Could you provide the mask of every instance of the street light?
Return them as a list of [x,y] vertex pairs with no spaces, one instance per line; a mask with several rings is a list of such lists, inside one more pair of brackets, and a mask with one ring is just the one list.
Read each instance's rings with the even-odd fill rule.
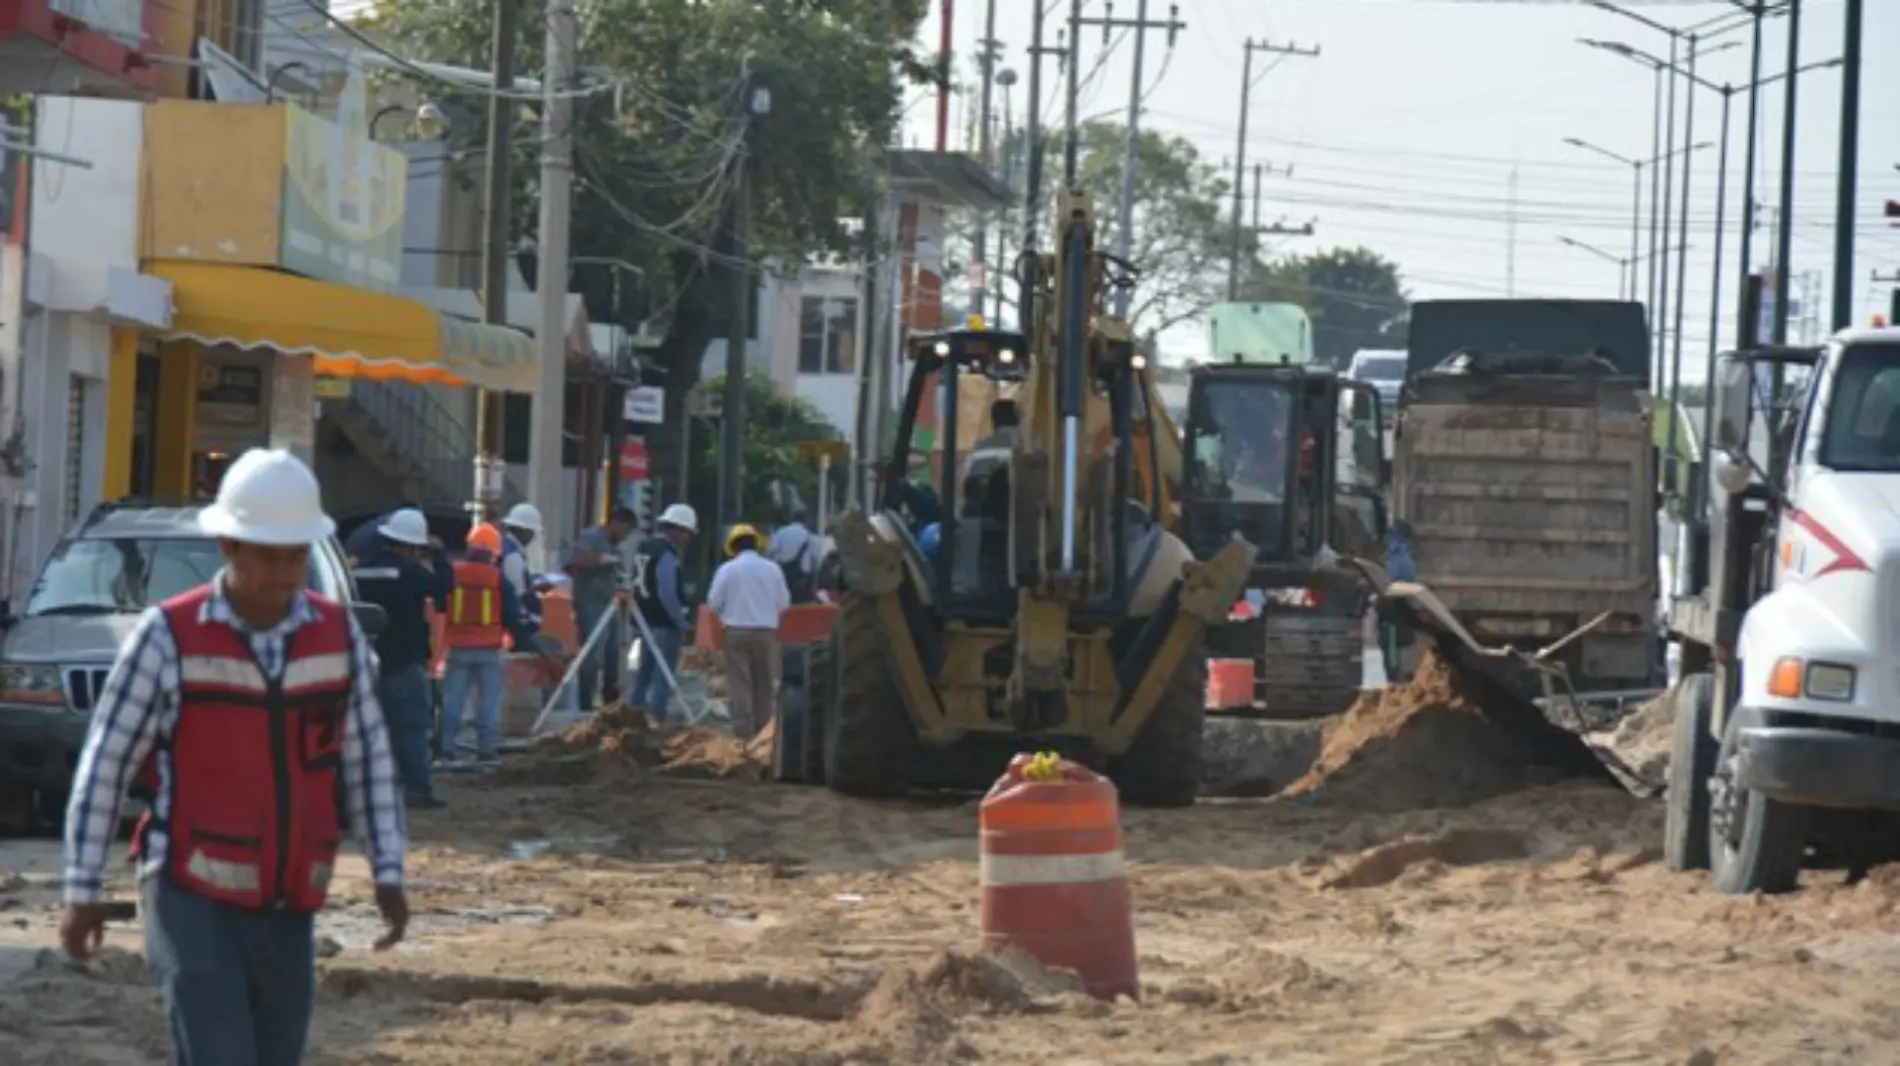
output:
[[1618,298],[1633,298],[1633,293],[1628,293],[1630,268],[1634,260],[1634,256],[1628,258],[1616,255],[1594,245],[1561,235],[1557,238],[1560,243],[1616,264],[1618,268]]
[[[1633,195],[1629,263],[1634,264],[1645,261],[1654,262],[1658,252],[1655,234],[1652,229],[1651,253],[1646,257],[1640,253],[1642,186],[1642,175],[1645,168],[1651,168],[1665,156],[1679,155],[1712,147],[1712,142],[1702,142],[1666,153],[1660,153],[1645,159],[1633,158],[1581,138],[1566,137],[1562,140],[1567,145],[1599,155],[1631,168],[1633,172]],[[1629,299],[1636,300],[1635,278],[1632,271]],[[1649,284],[1654,285],[1653,276]]]

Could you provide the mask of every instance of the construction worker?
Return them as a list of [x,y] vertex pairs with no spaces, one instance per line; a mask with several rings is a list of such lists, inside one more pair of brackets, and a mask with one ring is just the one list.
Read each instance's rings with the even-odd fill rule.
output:
[[409,916],[403,886],[405,828],[397,776],[376,690],[375,652],[345,607],[307,589],[310,548],[335,532],[309,467],[286,451],[253,449],[232,462],[199,522],[218,542],[226,565],[211,581],[145,611],[101,689],[72,787],[66,821],[66,907],[59,927],[63,946],[76,960],[90,957],[102,943],[106,915],[104,875],[127,786],[141,770],[159,782],[151,807],[135,832],[147,960],[167,1009],[173,1063],[296,1066],[303,1058],[315,991],[313,917],[324,905],[344,824],[342,805],[367,857],[386,930],[375,946],[385,949],[403,938]]
[[543,519],[537,507],[525,502],[514,506],[502,520],[502,542],[501,565],[504,577],[513,588],[524,614],[534,626],[541,626],[542,610],[538,589],[529,570],[525,550],[543,531]]
[[343,543],[344,553],[351,567],[370,556],[377,548],[381,540],[381,528],[396,511],[416,509],[411,504],[404,504],[403,506],[375,517],[356,526]]
[[769,554],[782,570],[797,602],[810,602],[813,597],[819,545],[815,536],[807,525],[803,514],[795,512],[790,519],[775,530],[770,539]]
[[362,599],[382,606],[388,622],[375,641],[379,662],[379,692],[408,806],[414,809],[442,807],[442,801],[434,795],[429,776],[433,703],[429,669],[433,654],[428,606],[432,604],[438,612],[447,611],[455,576],[439,538],[430,535],[424,514],[414,508],[394,511],[377,527],[378,543],[353,571]]
[[483,522],[469,535],[464,559],[453,566],[453,587],[445,617],[444,642],[448,651],[443,676],[442,751],[445,763],[458,761],[457,744],[470,694],[476,698],[478,761],[489,762],[499,757],[500,708],[506,685],[508,635],[522,648],[533,644],[534,634],[500,568],[501,538],[494,526]]
[[583,658],[578,674],[578,706],[584,710],[595,706],[597,690],[600,703],[612,703],[618,696],[618,674],[622,637],[617,622],[610,617],[622,576],[621,546],[639,522],[633,510],[624,506],[613,509],[607,522],[581,531],[570,550],[565,569],[572,579],[571,589],[579,639],[586,643],[606,618],[608,628]]
[[646,642],[629,695],[630,705],[643,708],[656,725],[665,725],[673,691],[667,674],[677,670],[684,634],[690,631],[693,622],[684,605],[682,559],[698,529],[696,511],[689,505],[678,502],[667,507],[659,517],[657,533],[642,541],[635,552],[632,604],[653,639]]
[[718,568],[709,587],[707,602],[722,624],[724,635],[728,699],[734,734],[749,740],[773,711],[781,666],[777,632],[782,615],[790,606],[790,593],[781,569],[758,553],[764,539],[754,527],[741,523],[728,533],[726,548],[729,559]]

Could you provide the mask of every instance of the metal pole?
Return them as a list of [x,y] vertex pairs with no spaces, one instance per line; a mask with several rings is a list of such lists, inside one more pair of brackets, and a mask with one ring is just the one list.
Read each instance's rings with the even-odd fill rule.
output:
[[1754,285],[1752,249],[1756,217],[1756,157],[1758,144],[1765,3],[1758,3],[1754,6],[1747,122],[1745,139],[1738,274],[1741,290],[1738,301],[1736,338],[1738,346],[1759,335],[1758,322],[1749,322],[1749,288]]
[[[985,35],[981,45],[980,62],[983,74],[979,108],[979,149],[982,165],[993,175],[996,171],[991,124],[997,43],[995,38],[997,0],[986,0]],[[978,280],[974,287],[972,312],[980,315],[986,312],[987,294],[990,288],[989,273],[988,211],[979,211],[976,218],[975,261],[978,267]],[[1033,0],[1039,4],[1044,0]]]
[[[1032,0],[1032,41],[1030,50],[1028,97],[1025,131],[1026,169],[1026,186],[1023,206],[1024,252],[1031,251],[1036,247],[1037,221],[1042,174],[1043,152],[1040,112],[1041,100],[1041,76],[1046,18],[1045,0]],[[1034,277],[1026,277],[1018,287],[1018,329],[1035,340]]]
[[[1069,18],[1067,66],[1065,137],[1064,190],[1073,189],[1076,183],[1079,151],[1078,106],[1080,86],[1079,79],[1079,35],[1082,0],[1071,0],[1071,12]],[[1039,6],[1044,0],[1032,0]]]
[[[484,323],[493,326],[507,326],[511,174],[511,123],[517,104],[508,94],[513,88],[515,51],[518,37],[518,0],[497,0],[492,28],[491,53],[494,92],[489,99],[482,290]],[[504,405],[505,393],[484,389],[478,391],[476,407],[476,459],[471,509],[474,518],[493,518],[495,489],[501,479]]]
[[[1717,190],[1713,236],[1711,291],[1709,315],[1709,340],[1705,365],[1704,384],[1705,392],[1712,387],[1720,343],[1720,329],[1724,240],[1725,236],[1731,105],[1734,88],[1725,84],[1722,89],[1721,129],[1718,149],[1721,155],[1718,165]],[[1705,440],[1700,472],[1692,497],[1690,515],[1698,519],[1706,513],[1704,502],[1709,498],[1710,468]]]
[[1637,297],[1636,287],[1637,269],[1641,257],[1640,248],[1642,191],[1642,177],[1645,164],[1641,161],[1637,161],[1632,164],[1633,178],[1632,208],[1627,299],[1634,301]]
[[[1136,22],[1134,29],[1134,49],[1127,122],[1125,155],[1121,180],[1116,253],[1125,260],[1131,256],[1136,173],[1139,165],[1140,131],[1140,117],[1148,8],[1148,0],[1138,0]],[[1132,290],[1124,287],[1117,290],[1115,296],[1115,314],[1125,320],[1128,316],[1132,300]]]
[[1252,82],[1251,61],[1256,48],[1254,42],[1250,37],[1245,43],[1239,122],[1237,138],[1233,187],[1233,220],[1232,245],[1227,288],[1227,300],[1238,300],[1239,271],[1242,256],[1244,219],[1243,206],[1246,144],[1249,115],[1249,101]]
[[1652,147],[1650,161],[1650,206],[1649,241],[1646,284],[1647,308],[1650,320],[1652,336],[1659,339],[1660,333],[1657,312],[1661,226],[1660,210],[1663,197],[1660,185],[1662,173],[1663,79],[1666,72],[1658,66],[1654,73],[1652,133]]
[[[1676,68],[1679,60],[1680,38],[1671,34],[1668,65],[1665,69],[1667,88],[1663,168],[1661,187],[1661,233],[1658,252],[1656,310],[1659,341],[1663,334],[1662,327],[1669,322],[1669,268],[1671,253],[1668,241],[1672,220],[1676,139],[1677,83]],[[1654,354],[1654,391],[1660,395],[1666,382],[1663,346],[1659,343]]]
[[1699,48],[1698,38],[1692,33],[1688,38],[1688,53],[1686,61],[1685,115],[1683,137],[1684,151],[1682,169],[1682,203],[1678,228],[1677,276],[1672,335],[1667,436],[1669,455],[1668,487],[1671,496],[1679,496],[1685,487],[1677,483],[1679,455],[1677,451],[1678,413],[1681,393],[1682,345],[1685,316],[1690,202],[1694,152],[1694,126],[1696,107],[1696,67]]
[[749,266],[749,209],[748,154],[751,120],[751,87],[749,81],[744,91],[747,111],[740,120],[745,123],[733,162],[734,186],[727,245],[732,275],[731,309],[727,324],[725,375],[721,416],[720,485],[717,525],[721,538],[730,526],[741,519],[744,504],[743,463],[745,400],[752,276]]
[[940,153],[947,151],[947,138],[949,118],[949,90],[952,67],[954,26],[954,0],[941,0],[940,37],[940,57],[942,81],[939,85],[936,122],[935,150]]
[[1856,185],[1862,45],[1861,41],[1864,13],[1863,0],[1847,0],[1845,15],[1845,34],[1841,109],[1840,156],[1838,179],[1835,260],[1833,270],[1832,330],[1841,330],[1851,325],[1853,309],[1853,282]]
[[[1787,14],[1788,26],[1787,66],[1784,104],[1780,202],[1777,220],[1777,242],[1775,294],[1775,309],[1772,339],[1775,345],[1787,344],[1789,295],[1791,280],[1791,229],[1794,210],[1793,199],[1795,176],[1798,72],[1801,0],[1788,0]],[[1778,373],[1776,400],[1782,383]]]
[[550,0],[546,20],[547,71],[542,83],[545,91],[540,172],[538,301],[539,315],[537,334],[540,363],[536,394],[531,410],[528,497],[544,516],[558,514],[562,499],[562,456],[566,379],[566,312],[570,254],[571,170],[571,99],[568,95],[575,77],[576,18],[573,0]]

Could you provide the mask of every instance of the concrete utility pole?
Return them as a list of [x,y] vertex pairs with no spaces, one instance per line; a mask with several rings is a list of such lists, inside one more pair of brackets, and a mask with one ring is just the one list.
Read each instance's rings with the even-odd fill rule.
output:
[[[1137,16],[1131,20],[1113,18],[1112,14],[1101,18],[1079,19],[1077,24],[1100,25],[1106,34],[1117,28],[1129,29],[1134,35],[1134,54],[1126,128],[1126,143],[1121,182],[1117,233],[1115,245],[1117,255],[1125,260],[1131,255],[1135,180],[1139,163],[1140,117],[1146,34],[1149,30],[1167,30],[1169,48],[1174,47],[1180,31],[1187,27],[1180,21],[1178,4],[1170,4],[1170,18],[1166,21],[1150,21],[1147,16],[1149,0],[1138,0]],[[1124,319],[1128,315],[1133,293],[1127,288],[1119,288],[1115,295],[1115,313]]]
[[[997,61],[1000,57],[1002,45],[996,38],[997,0],[987,0],[984,37],[979,43],[978,60],[982,75],[979,111],[979,151],[982,164],[992,175],[997,172],[991,125]],[[979,211],[977,215],[974,245],[974,258],[977,269],[976,283],[973,287],[971,314],[985,314],[990,279],[988,211]]]
[[[515,53],[518,37],[518,0],[497,0],[492,32],[491,63],[494,75],[489,103],[485,200],[486,230],[483,251],[483,321],[490,326],[508,326],[508,276],[511,187],[511,122],[516,105],[512,95]],[[503,425],[505,393],[483,389],[477,395],[474,491],[470,509],[474,520],[496,517],[505,470]]]
[[[1044,45],[1047,5],[1041,0],[1033,0],[1032,41],[1029,51],[1029,79],[1026,124],[1026,188],[1023,208],[1024,250],[1036,248],[1037,224],[1043,165],[1043,136],[1041,120],[1041,73],[1043,56],[1052,54],[1066,58],[1068,53],[1061,47],[1050,48]],[[1018,311],[1019,329],[1033,336],[1035,328],[1034,289],[1032,283],[1019,286]]]
[[[1079,30],[1082,23],[1082,0],[1071,0],[1071,8],[1068,20],[1068,51],[1065,57],[1067,78],[1065,122],[1064,190],[1072,189],[1076,185],[1079,153],[1079,133],[1078,108],[1080,85],[1079,65],[1080,61]],[[1106,45],[1108,30],[1104,27],[1104,41]],[[1031,0],[1040,6],[1041,0]]]
[[1847,0],[1845,15],[1845,32],[1837,202],[1836,234],[1831,325],[1835,331],[1851,326],[1853,314],[1853,274],[1857,177],[1861,60],[1864,13],[1863,0]]
[[727,242],[733,281],[732,307],[728,321],[720,458],[718,531],[722,541],[725,530],[741,519],[744,505],[742,452],[745,440],[745,390],[754,278],[750,262],[750,212],[749,145],[754,121],[770,110],[770,92],[747,72],[742,90],[743,124],[733,163],[733,190]]
[[[1787,344],[1791,279],[1791,249],[1796,150],[1797,100],[1801,7],[1800,0],[1787,0],[1788,35],[1781,171],[1780,204],[1776,221],[1775,311],[1772,323],[1772,343],[1779,346]],[[1778,403],[1785,376],[1781,364],[1776,364],[1775,396]]]
[[[540,194],[538,236],[538,322],[539,376],[532,410],[527,496],[544,517],[560,514],[563,495],[561,482],[566,380],[567,291],[570,270],[571,154],[571,91],[575,76],[576,24],[574,0],[550,0],[547,10],[545,91],[540,160]],[[615,456],[611,484],[618,489],[618,464]],[[610,502],[619,503],[618,492],[609,491]]]
[[1237,299],[1246,220],[1243,208],[1246,143],[1248,130],[1251,90],[1258,83],[1253,71],[1252,58],[1256,52],[1288,56],[1315,58],[1321,54],[1319,47],[1304,49],[1295,44],[1276,45],[1266,41],[1257,42],[1250,37],[1244,44],[1244,58],[1233,187],[1233,233],[1227,290],[1228,300]]

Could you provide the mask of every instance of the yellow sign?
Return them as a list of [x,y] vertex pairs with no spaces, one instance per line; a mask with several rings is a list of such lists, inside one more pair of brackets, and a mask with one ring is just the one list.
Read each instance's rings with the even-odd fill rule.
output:
[[800,441],[796,446],[801,457],[811,461],[828,458],[834,461],[846,461],[851,453],[850,443],[842,440]]
[[408,161],[402,152],[371,140],[367,96],[361,69],[352,65],[332,121],[293,106],[287,108],[282,218],[281,267],[299,274],[363,288],[391,291],[400,285],[403,242],[403,223]]
[[340,400],[350,398],[352,384],[350,379],[325,376],[317,376],[314,381],[313,394],[318,399]]

